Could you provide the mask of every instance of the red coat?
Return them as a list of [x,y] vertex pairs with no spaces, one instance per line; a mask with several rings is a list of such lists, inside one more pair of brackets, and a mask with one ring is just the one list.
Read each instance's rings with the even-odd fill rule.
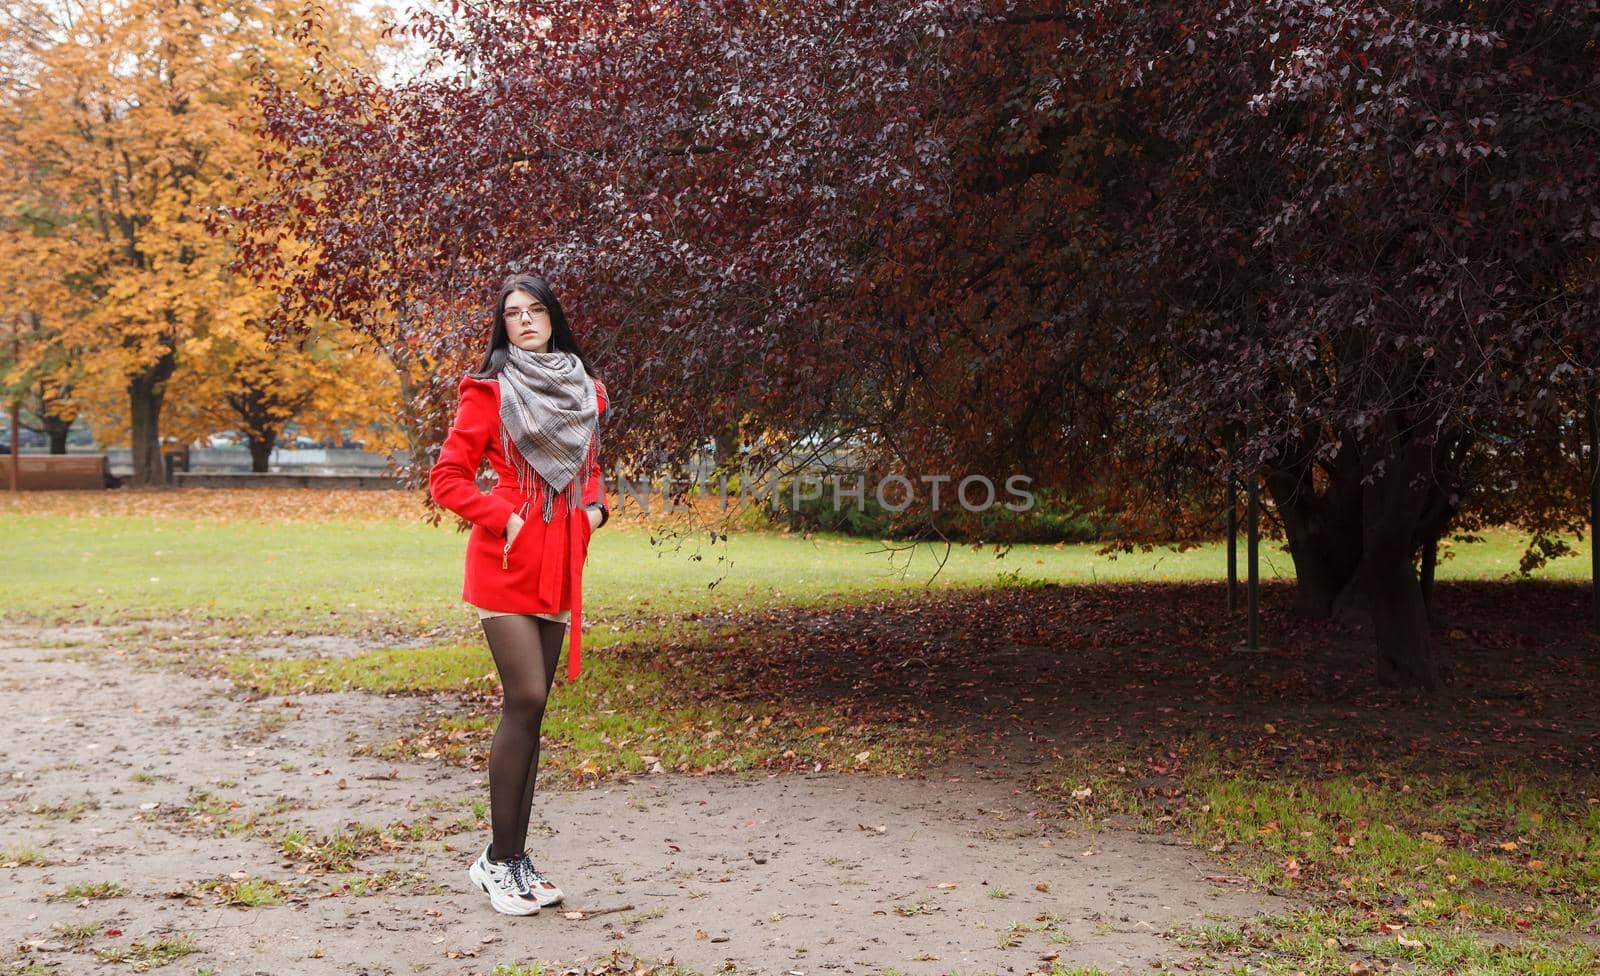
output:
[[[464,376],[459,385],[460,400],[456,417],[430,473],[429,486],[434,501],[472,523],[466,549],[463,600],[484,609],[520,613],[553,613],[570,608],[571,621],[568,680],[576,680],[581,670],[581,578],[592,528],[584,508],[570,508],[561,494],[556,497],[552,520],[547,526],[538,515],[538,505],[516,488],[516,477],[500,448],[499,382]],[[590,459],[582,505],[605,504],[605,493],[597,456]],[[499,481],[488,495],[479,491],[475,477],[485,455]],[[514,510],[525,520],[507,554],[504,549],[506,524]],[[595,380],[597,409],[603,413],[608,402],[603,384]]]

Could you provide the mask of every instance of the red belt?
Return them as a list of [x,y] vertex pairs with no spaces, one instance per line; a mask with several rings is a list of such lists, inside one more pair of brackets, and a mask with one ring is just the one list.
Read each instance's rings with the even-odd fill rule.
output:
[[[582,541],[578,527],[572,522],[576,518],[588,520],[587,511],[579,506],[571,506],[567,513],[568,551],[563,555],[556,533],[549,531],[543,532],[544,546],[541,556],[538,594],[543,604],[559,607],[562,573],[546,571],[551,567],[558,566],[565,555],[565,574],[571,591],[568,681],[574,680],[580,675],[582,646],[581,567],[583,558]],[[526,502],[522,508],[531,507]]]

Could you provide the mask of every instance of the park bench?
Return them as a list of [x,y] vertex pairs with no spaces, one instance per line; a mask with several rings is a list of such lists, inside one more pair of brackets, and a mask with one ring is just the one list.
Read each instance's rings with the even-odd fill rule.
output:
[[[56,455],[52,454],[24,455],[17,456],[18,472],[18,488],[22,490],[46,490],[101,489],[114,486],[118,482],[110,473],[108,458],[103,454]],[[0,487],[8,484],[11,456],[0,456]]]

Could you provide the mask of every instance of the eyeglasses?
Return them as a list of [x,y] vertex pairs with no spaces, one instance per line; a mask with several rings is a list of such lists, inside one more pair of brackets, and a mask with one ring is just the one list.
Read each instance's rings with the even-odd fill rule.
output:
[[545,311],[544,306],[531,306],[522,308],[511,308],[509,307],[504,310],[504,317],[508,322],[517,321],[524,318],[531,321],[536,313]]

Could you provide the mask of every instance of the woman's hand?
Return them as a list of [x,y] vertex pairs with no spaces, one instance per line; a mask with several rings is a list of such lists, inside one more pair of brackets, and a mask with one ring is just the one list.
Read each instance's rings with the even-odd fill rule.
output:
[[603,517],[601,511],[597,508],[593,508],[584,510],[589,519],[591,531],[598,528]]
[[524,519],[515,513],[512,513],[509,518],[506,524],[506,534],[507,546],[511,545],[524,524]]

